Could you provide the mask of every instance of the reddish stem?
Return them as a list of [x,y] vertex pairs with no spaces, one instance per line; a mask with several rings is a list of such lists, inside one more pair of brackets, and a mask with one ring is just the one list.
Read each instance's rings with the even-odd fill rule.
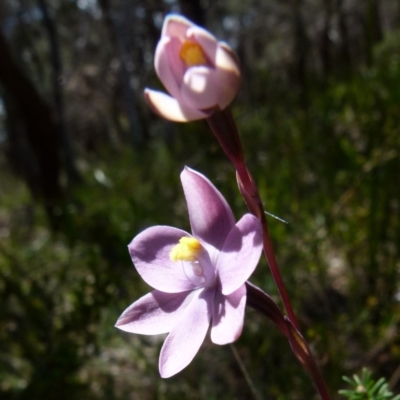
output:
[[[297,330],[299,330],[299,326],[289,297],[278,266],[273,248],[273,247],[263,206],[255,184],[247,168],[244,164],[237,166],[238,181],[242,184],[245,198],[247,197],[246,201],[251,211],[261,220],[263,231],[263,248],[273,277],[280,294],[283,303],[289,318]],[[251,202],[253,203],[252,205],[248,204]]]
[[263,245],[265,254],[273,277],[290,320],[297,329],[299,329],[298,323],[281,275],[274,252],[262,203],[256,186],[245,164],[243,152],[240,137],[234,120],[230,110],[226,109],[215,113],[207,119],[207,121],[223,149],[235,167],[237,172],[239,187],[248,207],[250,211],[260,219],[263,229]]
[[290,299],[285,286],[277,263],[270,236],[266,219],[264,212],[261,220],[264,234],[263,241],[264,251],[266,255],[270,268],[272,274],[275,282],[278,289],[287,313],[290,320],[299,331],[299,325],[296,318]]
[[231,161],[236,169],[239,188],[250,211],[259,218],[262,224],[263,232],[263,248],[272,274],[288,316],[286,320],[287,328],[287,336],[293,351],[297,358],[310,376],[320,395],[323,400],[331,400],[330,396],[320,371],[314,359],[307,343],[300,333],[299,327],[290,299],[288,295],[277,263],[269,232],[263,205],[256,186],[245,164],[242,146],[235,122],[231,113],[228,109],[216,112],[206,120],[207,121],[224,151]]
[[247,306],[248,306],[256,310],[271,320],[287,338],[294,354],[299,362],[308,373],[318,392],[323,400],[332,400],[326,386],[320,370],[317,365],[313,357],[310,349],[306,341],[286,316],[284,316],[272,298],[266,293],[256,286],[249,282],[246,282],[247,296]]

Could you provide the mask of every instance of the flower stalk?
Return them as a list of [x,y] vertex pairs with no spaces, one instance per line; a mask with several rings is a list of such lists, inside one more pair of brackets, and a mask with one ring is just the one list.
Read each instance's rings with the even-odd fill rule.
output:
[[270,269],[279,292],[286,311],[290,320],[298,330],[299,326],[279,269],[276,259],[271,240],[262,202],[256,185],[250,173],[245,164],[244,156],[238,131],[232,115],[230,109],[226,109],[222,111],[216,112],[211,116],[207,118],[207,121],[223,149],[233,164],[236,170],[238,185],[242,195],[251,213],[255,215],[261,221],[263,229],[263,247]]
[[254,309],[270,319],[287,338],[294,354],[299,362],[307,372],[318,392],[323,400],[331,400],[331,398],[321,373],[306,341],[297,329],[293,325],[289,319],[281,313],[280,309],[269,295],[256,286],[249,282],[246,282],[247,296],[247,303],[246,305]]
[[279,316],[277,312],[278,307],[271,304],[272,299],[259,289],[247,284],[248,294],[248,305],[258,310],[271,319],[287,338],[294,353],[299,362],[308,373],[320,395],[323,400],[331,399],[324,380],[306,341],[301,334],[299,326],[276,259],[262,202],[256,185],[249,171],[246,166],[240,138],[234,119],[230,110],[226,109],[215,112],[206,119],[210,127],[224,151],[236,169],[237,180],[239,189],[250,212],[261,221],[263,233],[263,248],[270,269],[284,306],[288,317]]

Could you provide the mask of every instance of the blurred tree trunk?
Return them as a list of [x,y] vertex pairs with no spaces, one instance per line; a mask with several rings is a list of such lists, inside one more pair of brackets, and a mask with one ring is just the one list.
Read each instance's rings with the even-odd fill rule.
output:
[[332,6],[332,0],[324,0],[324,23],[321,36],[319,49],[322,67],[325,78],[328,77],[331,71],[331,40],[329,35],[331,30]]
[[205,26],[206,20],[205,15],[205,11],[201,4],[201,0],[179,0],[179,4],[181,9],[181,13],[189,19],[198,25],[203,26]]
[[[61,188],[59,182],[60,167],[59,152],[59,140],[57,127],[50,109],[40,96],[33,85],[22,72],[18,64],[14,61],[11,50],[3,34],[0,31],[0,82],[10,99],[7,104],[13,103],[10,123],[16,125],[8,131],[11,146],[17,141],[24,142],[26,147],[32,156],[29,162],[34,164],[34,168],[37,172],[26,173],[24,177],[34,196],[43,200],[47,211],[54,223],[54,207],[61,198]],[[22,138],[22,129],[26,134],[26,142]],[[18,155],[23,157],[23,153],[16,149]],[[18,139],[10,136],[15,134],[19,134]],[[27,160],[16,160],[21,163]]]
[[62,78],[62,66],[59,48],[58,37],[56,27],[49,14],[48,7],[46,0],[38,0],[39,7],[42,13],[43,23],[47,33],[49,42],[52,71],[52,82],[55,107],[57,118],[57,125],[60,139],[62,159],[69,182],[79,182],[81,179],[75,165],[75,157],[71,141],[68,135],[65,121],[63,96],[61,88],[60,81]]
[[127,38],[129,34],[125,28],[126,20],[132,15],[131,10],[135,5],[124,0],[120,10],[112,9],[109,0],[98,0],[103,13],[103,17],[109,33],[112,42],[118,50],[121,63],[121,79],[122,91],[126,108],[126,113],[128,118],[130,135],[134,147],[140,147],[144,143],[146,135],[144,129],[144,127],[139,118],[138,107],[135,93],[132,87],[131,80],[131,75],[129,65],[133,63],[129,58],[127,47],[129,47],[127,43]]
[[40,196],[40,172],[30,145],[26,130],[23,121],[23,119],[14,98],[8,92],[4,92],[2,98],[7,117],[5,123],[8,140],[8,153],[7,155],[11,165],[17,174],[25,178],[25,180],[30,190],[36,198]]
[[294,57],[294,69],[295,81],[300,84],[302,88],[306,88],[306,67],[308,48],[309,42],[308,42],[301,10],[303,4],[303,0],[292,0],[291,4],[292,6],[293,19],[292,22],[293,26],[294,42],[294,47],[293,51]]
[[148,31],[149,38],[151,45],[151,49],[155,49],[160,37],[160,30],[156,25],[154,19],[154,12],[159,12],[166,13],[166,6],[163,0],[146,0],[146,14],[145,18],[146,22],[146,26]]
[[383,33],[382,29],[380,11],[380,0],[367,0],[366,5],[367,9],[366,10],[365,35],[366,39],[366,62],[369,67],[372,63],[373,51],[373,46],[377,43],[381,41],[383,37]]
[[348,30],[345,12],[343,8],[343,0],[337,0],[337,8],[338,20],[339,30],[341,42],[340,48],[341,62],[343,69],[351,69],[351,61],[349,45],[349,39]]
[[373,42],[376,43],[380,42],[383,38],[383,31],[381,19],[381,1],[379,0],[369,0],[370,2],[370,13],[372,25],[372,34]]

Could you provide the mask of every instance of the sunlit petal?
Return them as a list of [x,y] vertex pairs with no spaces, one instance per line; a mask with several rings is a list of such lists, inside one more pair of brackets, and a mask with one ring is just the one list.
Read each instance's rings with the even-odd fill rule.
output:
[[201,240],[212,247],[206,247],[212,259],[215,254],[213,249],[221,249],[224,242],[228,234],[235,225],[235,220],[232,211],[223,196],[205,176],[187,167],[186,166],[181,175],[181,180],[187,203],[188,211],[193,235]]
[[211,340],[216,344],[222,345],[236,341],[240,335],[243,328],[246,299],[246,286],[244,284],[235,291],[229,295],[225,296],[217,290],[214,301],[214,309],[211,333]]
[[165,226],[155,226],[147,229],[136,236],[128,246],[132,260],[137,270],[145,282],[154,288],[161,291],[169,293],[176,293],[194,289],[194,285],[188,280],[180,264],[170,259],[170,254],[171,250],[179,241],[183,236],[191,236],[184,231],[176,228]]
[[171,121],[178,122],[185,122],[197,120],[206,118],[210,113],[205,112],[184,106],[179,103],[176,99],[162,92],[146,89],[145,92],[145,99],[147,103],[153,111],[161,117]]
[[151,335],[160,334],[170,332],[179,320],[182,313],[190,302],[195,292],[189,291],[178,293],[166,293],[155,290],[142,297],[126,309],[122,314],[116,323],[116,327],[124,331],[132,333]]
[[175,327],[168,336],[165,341],[160,354],[159,367],[160,373],[163,378],[167,378],[172,376],[184,369],[193,359],[203,342],[209,326],[212,314],[212,306],[214,295],[214,290],[197,290],[193,299],[189,305],[182,314],[180,322]]
[[261,255],[262,247],[262,230],[260,221],[254,216],[250,214],[245,214],[238,222],[229,233],[223,246],[216,266],[220,280],[223,294],[226,295],[230,294],[239,288],[250,276],[258,264]]
[[186,71],[181,88],[182,101],[190,107],[197,109],[207,109],[216,105],[218,101],[218,93],[216,89],[218,86],[216,71],[207,67],[201,66],[199,67],[192,67]]

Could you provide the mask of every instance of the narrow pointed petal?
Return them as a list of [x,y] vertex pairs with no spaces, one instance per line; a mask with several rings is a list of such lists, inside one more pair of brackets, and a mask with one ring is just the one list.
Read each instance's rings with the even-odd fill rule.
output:
[[231,343],[237,340],[241,333],[243,328],[246,299],[246,287],[244,283],[234,292],[229,295],[225,296],[218,291],[216,293],[214,303],[214,310],[211,333],[211,339],[213,343],[220,345]]
[[217,69],[220,69],[233,72],[235,74],[239,77],[241,73],[240,70],[239,62],[236,55],[232,50],[226,43],[222,42],[218,42],[218,46],[215,61],[215,65]]
[[183,41],[186,37],[187,31],[190,28],[195,25],[191,21],[180,15],[176,14],[169,14],[165,19],[163,24],[161,36],[170,36],[174,37],[174,36],[179,38]]
[[241,75],[239,65],[235,55],[227,45],[221,43],[217,50],[216,59],[216,78],[220,92],[218,94],[218,104],[221,109],[225,109],[234,99],[239,89],[241,81]]
[[[221,194],[205,176],[187,167],[186,166],[181,175],[181,179],[187,203],[188,211],[193,235],[199,239],[215,248],[220,249],[225,241],[228,234],[235,225],[234,216],[229,206],[224,198]],[[213,248],[208,249],[212,260],[213,259]]]
[[171,377],[183,369],[193,360],[205,338],[210,322],[212,314],[212,304],[215,292],[214,290],[200,290],[194,291],[195,295],[182,314],[180,321],[174,328],[168,336],[165,341],[160,354],[159,367],[160,373],[163,378]]
[[207,56],[208,60],[212,63],[212,66],[215,66],[216,50],[217,52],[218,42],[215,37],[203,28],[196,26],[194,26],[187,30],[187,37],[198,43],[200,45]]
[[149,228],[142,232],[134,238],[128,247],[132,260],[137,270],[145,282],[154,288],[163,292],[170,293],[176,293],[194,289],[195,287],[187,278],[183,270],[181,262],[175,262],[170,259],[170,252],[173,246],[177,244],[182,237],[190,237],[191,235],[182,230],[176,228],[165,226],[155,226]]
[[230,72],[226,72],[221,70],[217,70],[216,73],[217,76],[216,79],[219,83],[219,91],[216,103],[221,110],[224,110],[228,105],[232,103],[239,89],[240,85],[240,79],[234,74]]
[[148,89],[145,89],[145,100],[152,110],[155,113],[161,117],[171,121],[178,122],[185,122],[197,120],[206,118],[211,114],[198,110],[192,109],[180,104],[176,99],[162,92]]
[[231,294],[241,286],[250,276],[256,267],[259,261],[262,249],[262,229],[260,221],[254,216],[250,214],[246,214],[240,219],[236,225],[230,232],[225,241],[218,259],[216,267],[218,272],[221,284],[222,292],[225,295]]
[[179,52],[182,45],[178,38],[164,37],[158,42],[155,53],[154,63],[156,72],[164,86],[171,96],[175,98],[179,101],[181,96],[180,93],[180,85],[183,79],[184,73],[186,69],[179,55]]
[[182,102],[192,108],[199,109],[206,109],[214,107],[218,101],[218,91],[214,88],[218,87],[218,83],[216,79],[217,75],[216,71],[207,67],[200,66],[196,67],[193,67],[187,70],[184,76],[183,83],[181,88]]
[[116,327],[124,331],[132,333],[150,335],[160,334],[169,332],[174,328],[186,307],[190,302],[193,295],[193,291],[189,291],[180,293],[166,293],[155,290],[140,298],[124,311],[117,321]]

